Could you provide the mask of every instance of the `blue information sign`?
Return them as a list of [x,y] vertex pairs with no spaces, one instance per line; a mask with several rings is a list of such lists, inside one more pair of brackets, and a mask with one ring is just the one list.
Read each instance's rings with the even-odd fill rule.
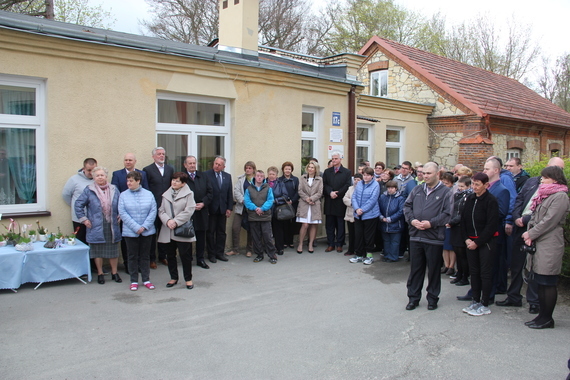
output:
[[332,112],[332,126],[340,126],[341,124],[341,113],[339,112]]

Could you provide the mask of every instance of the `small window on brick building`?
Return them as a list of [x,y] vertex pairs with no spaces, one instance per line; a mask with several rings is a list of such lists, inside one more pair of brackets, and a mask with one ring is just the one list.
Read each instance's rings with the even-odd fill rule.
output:
[[520,149],[514,148],[516,149],[508,149],[506,154],[506,158],[505,162],[506,162],[512,158],[515,157],[521,158],[522,154],[522,152]]
[[388,82],[387,84],[388,76],[388,70],[379,70],[370,72],[370,95],[374,96],[387,97],[387,90]]
[[560,155],[560,151],[557,149],[553,149],[552,151],[551,149],[550,155],[551,153],[551,157],[559,157]]

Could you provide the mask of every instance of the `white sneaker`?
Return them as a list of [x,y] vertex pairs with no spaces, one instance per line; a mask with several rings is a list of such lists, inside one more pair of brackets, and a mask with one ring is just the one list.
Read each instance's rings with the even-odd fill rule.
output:
[[462,310],[464,313],[468,313],[473,310],[476,310],[479,306],[483,306],[481,304],[476,302],[477,301],[472,301],[470,305],[462,309]]
[[373,257],[366,257],[363,262],[365,266],[366,265],[370,265],[372,264],[374,260]]
[[469,315],[474,316],[479,316],[491,314],[491,310],[488,307],[484,306],[482,304],[476,309],[472,310],[468,312]]
[[354,257],[349,259],[350,262],[352,263],[356,263],[363,262],[364,258],[359,256],[354,256]]

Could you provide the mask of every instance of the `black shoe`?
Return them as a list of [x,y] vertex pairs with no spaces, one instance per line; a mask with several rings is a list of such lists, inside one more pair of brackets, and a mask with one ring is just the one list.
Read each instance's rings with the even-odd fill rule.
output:
[[460,282],[461,281],[460,279],[456,277],[457,278],[452,279],[450,282],[450,284],[455,284]]
[[166,284],[167,289],[168,288],[171,288],[172,287],[178,283],[178,280],[174,281],[176,282],[170,282]]
[[314,250],[309,250],[307,251],[311,254],[314,253]]
[[256,263],[260,262],[265,258],[262,256],[257,256],[253,261]]
[[118,283],[122,283],[122,279],[120,277],[118,273],[114,274],[112,274],[112,280],[113,280]]
[[277,262],[277,258],[270,258],[269,262],[272,264],[276,264]]
[[508,298],[504,299],[506,300],[501,301],[497,301],[495,304],[498,306],[509,306],[520,307],[522,306],[522,302],[517,302],[519,303],[513,302]]
[[208,260],[212,263],[217,263],[217,259],[214,257],[209,257]]
[[532,324],[535,324],[536,320],[538,317],[530,321],[524,322],[525,325],[528,326]]
[[436,305],[438,304],[428,304],[427,309],[430,310],[436,310],[438,306]]
[[465,286],[470,284],[468,280],[462,280],[464,281],[460,281],[454,284],[457,286]]
[[457,300],[462,301],[471,301],[472,299],[472,297],[468,295],[464,295],[466,296],[456,296]]
[[210,268],[204,260],[202,260],[197,262],[197,265],[204,269],[208,269]]
[[194,288],[194,284],[188,285],[186,282],[186,287],[189,291],[190,290]]
[[102,275],[98,275],[98,283],[101,284],[105,284],[105,281],[104,274],[100,274]]
[[283,255],[284,253],[284,251],[282,250],[280,250],[276,253],[279,255]]
[[222,256],[216,256],[216,259],[224,262],[228,262],[229,261],[226,257]]
[[538,314],[540,310],[540,309],[539,305],[537,305],[531,304],[529,307],[529,313],[532,314]]
[[554,328],[554,320],[552,319],[546,323],[538,324],[535,321],[533,324],[529,324],[528,327],[534,329],[539,329]]
[[406,306],[405,310],[413,310],[419,305],[413,302],[409,302]]

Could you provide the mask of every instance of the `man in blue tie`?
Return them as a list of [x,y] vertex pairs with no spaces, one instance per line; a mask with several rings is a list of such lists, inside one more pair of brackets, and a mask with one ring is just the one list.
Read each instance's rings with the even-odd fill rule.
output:
[[225,157],[217,156],[214,161],[212,169],[206,171],[206,176],[212,185],[213,193],[212,200],[208,207],[209,214],[209,218],[207,236],[207,244],[208,258],[210,262],[215,263],[219,260],[222,261],[228,261],[224,254],[226,242],[226,223],[233,209],[232,179],[230,174],[224,171],[226,162]]

